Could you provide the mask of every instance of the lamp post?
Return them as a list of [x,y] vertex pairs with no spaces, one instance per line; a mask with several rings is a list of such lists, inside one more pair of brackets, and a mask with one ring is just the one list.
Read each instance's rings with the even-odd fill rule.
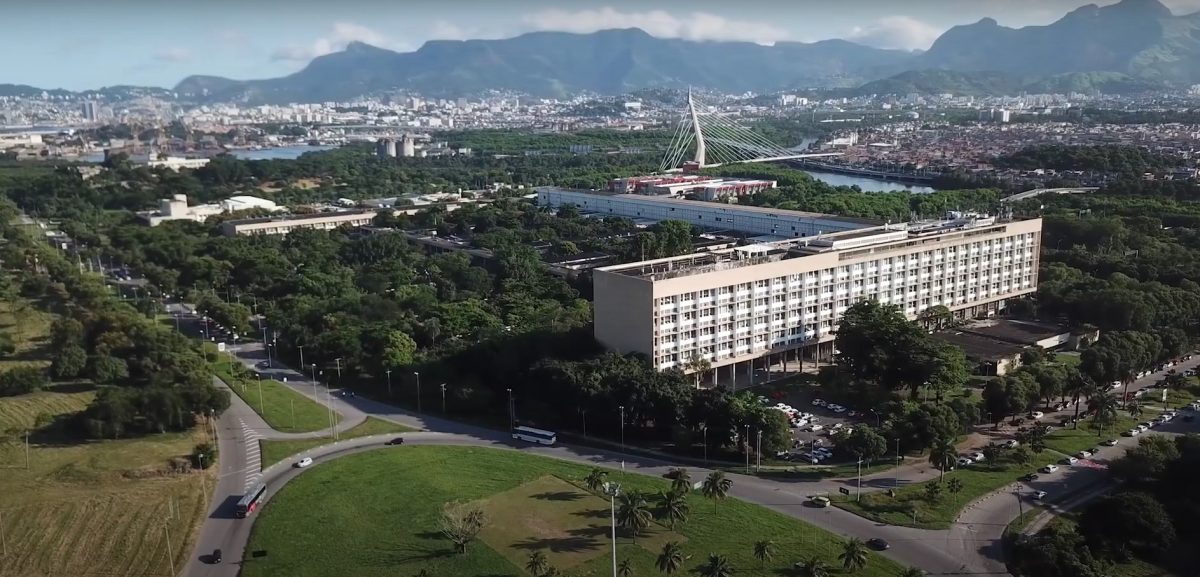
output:
[[319,397],[317,393],[317,381],[316,366],[317,366],[314,362],[311,366],[312,381],[313,387],[313,392],[314,400],[319,401]]
[[446,412],[446,384],[442,383],[440,386],[442,395],[442,411],[444,415]]
[[759,472],[761,468],[761,451],[762,431],[758,429],[757,433],[756,456],[756,460],[755,473]]
[[385,371],[387,378],[387,391],[389,399],[392,397],[391,374],[392,370],[389,369]]
[[862,460],[860,457],[857,461],[857,479],[856,502],[860,500],[861,496],[862,465]]
[[749,475],[749,424],[744,425],[745,430],[745,434],[743,438],[743,442],[745,447],[745,472]]
[[625,421],[624,412],[625,408],[623,405],[619,405],[620,417],[620,435],[621,449],[623,453],[625,450],[625,437],[624,433]]
[[871,413],[875,416],[876,420],[876,428],[879,429],[880,427],[880,416],[878,412],[873,409],[869,409],[870,414]]
[[611,531],[612,553],[612,571],[613,577],[617,577],[616,537],[615,506],[615,497],[619,495],[620,489],[620,485],[616,483],[606,482],[603,486],[604,491],[610,498]]
[[420,373],[414,370],[413,374],[415,378],[417,395],[417,411],[419,414],[422,412],[421,407],[421,396],[420,377]]
[[514,407],[512,389],[507,387],[508,399],[510,428],[510,433],[515,427],[515,414]]
[[587,437],[586,420],[586,415],[587,411],[581,407],[579,411],[581,415],[582,423],[582,431],[585,438]]
[[707,426],[706,422],[701,422],[700,427],[702,432],[703,442],[703,448],[705,467],[708,463],[708,456],[707,433]]
[[304,366],[303,350],[304,346],[302,345],[298,345],[299,357],[299,364],[301,368]]

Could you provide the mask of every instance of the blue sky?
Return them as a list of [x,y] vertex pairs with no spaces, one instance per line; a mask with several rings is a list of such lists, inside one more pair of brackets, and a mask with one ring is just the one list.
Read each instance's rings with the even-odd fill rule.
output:
[[[4,19],[0,50],[5,56],[0,71],[0,82],[78,90],[116,84],[171,86],[189,74],[209,74],[237,78],[265,78],[298,71],[314,56],[340,49],[354,39],[400,51],[414,50],[429,39],[501,38],[535,30],[593,31],[597,29],[638,26],[657,36],[710,40],[745,40],[766,43],[783,40],[810,41],[841,37],[884,48],[926,48],[946,28],[989,16],[1008,26],[1046,24],[1085,2],[1078,0],[725,0],[606,0],[444,0],[439,2],[400,0],[1,0]],[[1178,14],[1200,10],[1200,0],[1168,0],[1164,2]]]

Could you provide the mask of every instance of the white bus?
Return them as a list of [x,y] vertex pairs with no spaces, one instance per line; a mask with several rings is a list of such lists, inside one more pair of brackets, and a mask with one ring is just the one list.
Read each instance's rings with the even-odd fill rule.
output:
[[523,426],[518,426],[512,430],[512,437],[519,440],[546,445],[553,445],[556,441],[556,434],[551,431],[544,430]]

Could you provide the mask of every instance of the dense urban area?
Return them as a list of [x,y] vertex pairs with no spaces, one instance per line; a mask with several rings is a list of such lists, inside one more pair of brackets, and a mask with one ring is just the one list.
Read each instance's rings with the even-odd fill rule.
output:
[[669,86],[553,97],[499,87],[458,96],[413,89],[374,91],[343,100],[288,103],[217,100],[208,93],[127,86],[79,92],[0,86],[0,577],[72,575],[386,575],[641,576],[1010,574],[1016,577],[1191,576],[1200,560],[1200,496],[1190,484],[1200,473],[1200,98],[1195,87],[1107,90],[1060,80],[1011,90],[926,89],[929,71],[843,88],[730,91]]

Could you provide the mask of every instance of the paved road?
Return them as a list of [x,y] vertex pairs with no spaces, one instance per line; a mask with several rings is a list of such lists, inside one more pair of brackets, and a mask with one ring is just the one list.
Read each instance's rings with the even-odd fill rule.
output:
[[[855,483],[845,480],[808,481],[763,479],[732,473],[734,496],[810,523],[837,534],[862,538],[883,537],[893,545],[884,555],[906,565],[921,567],[931,574],[1006,574],[999,543],[1005,525],[1019,514],[1018,502],[1012,494],[1005,491],[971,504],[951,530],[935,531],[883,525],[835,508],[820,509],[807,506],[807,496],[832,492]],[[233,506],[246,488],[261,480],[268,485],[267,499],[287,481],[302,473],[283,461],[257,475],[257,439],[329,436],[330,431],[286,435],[270,429],[240,398],[233,396],[231,408],[219,420],[222,453],[221,480],[215,490],[212,509],[198,540],[195,554],[183,573],[188,576],[236,576],[253,520],[233,518]],[[344,417],[337,430],[346,430],[369,415],[422,430],[404,435],[409,443],[482,446],[521,451],[571,461],[661,477],[673,464],[667,461],[589,448],[560,445],[551,447],[516,445],[505,433],[426,415],[417,415],[390,405],[358,397],[324,396],[324,389],[314,390],[311,381],[293,370],[280,366],[264,371],[274,378],[288,377],[287,383],[293,390],[323,403],[327,402]],[[306,452],[318,463],[356,452],[383,447],[390,435],[339,441]],[[1100,470],[1076,466],[1038,480],[1037,488],[1061,493],[1091,483],[1089,471],[1102,476]],[[937,472],[910,467],[901,476],[887,472],[863,478],[864,491],[925,480]],[[247,365],[253,367],[263,358],[261,346],[243,345],[230,348]],[[208,553],[219,547],[228,561],[219,565],[206,564]],[[1154,374],[1131,385],[1130,390],[1142,389],[1162,377]],[[1175,368],[1181,370],[1200,364],[1199,357]],[[709,471],[691,466],[693,476],[699,478]]]

